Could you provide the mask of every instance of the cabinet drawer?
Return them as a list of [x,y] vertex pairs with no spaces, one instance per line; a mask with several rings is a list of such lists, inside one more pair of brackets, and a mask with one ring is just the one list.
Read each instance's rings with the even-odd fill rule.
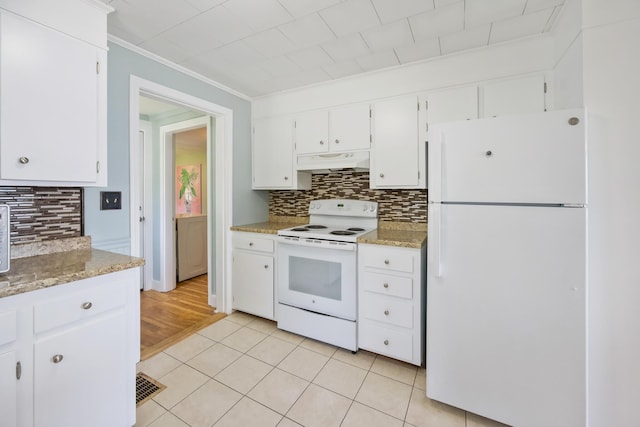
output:
[[394,250],[395,248],[381,246],[379,247],[366,247],[362,249],[361,253],[365,268],[368,267],[409,273],[413,273],[414,269],[414,258],[411,253]]
[[15,311],[7,311],[9,312],[0,313],[0,346],[14,341],[16,340],[17,332],[17,316]]
[[395,358],[407,361],[412,361],[413,349],[413,334],[409,331],[399,331],[388,329],[367,321],[363,321],[359,323],[359,340],[358,347],[364,349]]
[[234,235],[233,240],[233,247],[239,249],[252,250],[264,252],[273,253],[274,251],[274,241],[270,239],[249,236],[241,235]]
[[412,278],[387,275],[369,272],[368,271],[363,274],[362,282],[364,290],[381,294],[399,297],[409,299],[413,299],[413,282]]
[[108,283],[101,287],[84,290],[76,292],[70,295],[35,305],[34,310],[34,332],[39,333],[45,331],[70,323],[88,318],[125,305],[126,301],[126,282],[119,283]]
[[407,328],[413,328],[413,305],[412,301],[401,300],[390,298],[380,295],[365,292],[361,294],[361,300],[359,306],[359,310],[364,318],[370,319]]

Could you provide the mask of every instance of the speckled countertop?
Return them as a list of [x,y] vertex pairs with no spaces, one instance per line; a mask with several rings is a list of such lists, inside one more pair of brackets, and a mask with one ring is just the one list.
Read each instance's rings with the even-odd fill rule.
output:
[[[63,284],[144,265],[143,259],[100,250],[92,249],[90,245],[90,237],[84,238],[62,239],[53,243],[39,243],[30,248],[16,247],[16,251],[12,251],[11,267],[8,272],[0,274],[0,298]],[[29,252],[34,255],[28,257]]]
[[268,221],[258,223],[232,226],[231,231],[237,231],[270,234],[276,234],[278,230],[289,228],[300,225],[306,224],[310,221],[308,217],[273,216],[270,216]]
[[[418,224],[402,222],[378,222],[378,229],[362,236],[358,238],[357,242],[362,243],[383,245],[400,247],[419,248],[426,244],[427,234],[427,223],[421,223]],[[292,227],[308,223],[308,217],[280,217],[272,216],[265,222],[244,225],[232,226],[230,230],[237,231],[271,234],[276,234],[278,230]]]
[[427,236],[427,223],[387,222],[379,222],[377,229],[358,238],[357,242],[361,243],[382,245],[411,248],[420,248],[426,244]]

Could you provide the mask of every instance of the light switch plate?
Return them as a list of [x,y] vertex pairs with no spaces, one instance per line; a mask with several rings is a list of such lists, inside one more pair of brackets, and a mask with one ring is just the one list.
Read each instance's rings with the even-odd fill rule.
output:
[[115,192],[108,192],[102,191],[104,192],[100,192],[100,198],[101,202],[100,209],[103,210],[112,210],[121,209],[121,191]]

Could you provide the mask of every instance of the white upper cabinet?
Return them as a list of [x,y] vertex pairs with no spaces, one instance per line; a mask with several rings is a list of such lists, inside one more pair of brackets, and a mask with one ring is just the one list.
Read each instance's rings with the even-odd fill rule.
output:
[[469,120],[478,118],[478,90],[477,86],[466,86],[456,88],[437,91],[426,94],[421,97],[424,102],[426,113],[426,119],[428,124],[463,120]]
[[318,154],[330,152],[344,152],[358,150],[366,150],[370,148],[370,108],[368,104],[356,104],[348,106],[324,111],[318,111],[302,114],[295,118],[295,137],[297,154]]
[[536,74],[523,77],[487,83],[480,87],[483,108],[482,117],[494,117],[506,115],[532,113],[545,111],[545,79],[543,74]]
[[[106,185],[106,49],[55,29],[24,18],[0,8],[0,185],[70,185],[75,186]],[[106,22],[106,16],[103,10],[99,17]]]
[[329,125],[330,151],[334,152],[338,152],[360,150],[368,150],[371,144],[370,123],[370,107],[367,103],[354,105],[329,111]]
[[294,167],[293,132],[293,120],[289,117],[254,119],[253,130],[253,189],[311,189],[311,177],[309,173],[297,172]]
[[295,134],[296,154],[326,153],[329,149],[328,111],[318,111],[300,115],[295,118]]
[[426,159],[424,149],[420,147],[418,127],[418,96],[407,96],[377,102],[373,104],[372,129],[373,143],[371,153],[370,188],[424,188]]

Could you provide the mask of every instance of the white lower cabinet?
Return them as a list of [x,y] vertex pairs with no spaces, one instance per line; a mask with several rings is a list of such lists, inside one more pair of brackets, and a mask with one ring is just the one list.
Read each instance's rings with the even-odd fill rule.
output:
[[382,245],[358,244],[358,293],[359,300],[358,311],[358,347],[370,351],[417,365],[421,365],[424,361],[425,350],[424,345],[425,315],[424,311],[425,281],[426,276],[425,249],[403,248]]
[[113,398],[128,395],[126,376],[120,373],[127,372],[126,343],[123,339],[126,330],[124,306],[103,316],[64,330],[58,333],[54,332],[37,339],[34,346],[34,374],[35,378],[34,399],[34,422],[35,426],[118,426],[126,426],[126,413],[121,405],[105,405],[104,396]]
[[17,422],[17,396],[16,359],[16,351],[0,352],[0,414],[2,414],[2,421],[3,425],[11,426],[15,426]]
[[0,414],[2,414],[2,422],[9,426],[15,426],[17,422],[17,378],[18,372],[16,348],[17,332],[17,312],[12,309],[7,310],[0,310]]
[[8,329],[0,325],[0,409],[2,426],[36,427],[101,426],[107,427],[135,425],[135,384],[136,364],[139,360],[139,268],[134,268],[0,299],[0,320],[5,320],[6,313],[13,313],[14,322],[12,328],[17,333],[13,342],[2,343]]
[[275,237],[263,234],[240,232],[234,232],[232,238],[233,243],[232,282],[233,309],[249,313],[269,319],[275,319],[274,312],[274,295],[275,273],[274,269],[275,243]]

